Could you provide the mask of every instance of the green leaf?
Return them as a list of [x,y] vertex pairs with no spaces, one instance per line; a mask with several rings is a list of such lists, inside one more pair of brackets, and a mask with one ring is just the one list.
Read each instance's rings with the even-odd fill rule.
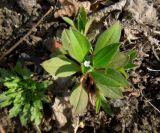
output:
[[127,54],[130,58],[130,62],[131,61],[135,59],[137,55],[137,52],[134,50],[130,50],[132,51],[127,52]]
[[91,68],[89,67],[84,66],[84,63],[81,63],[81,70],[83,74],[85,74],[90,71],[91,71]]
[[73,20],[68,17],[63,17],[61,18],[71,26],[74,28],[76,28],[75,24],[74,24]]
[[122,85],[120,86],[126,88],[130,86],[129,85],[128,81],[123,77],[125,76],[123,76],[117,71],[113,69],[108,68],[107,70],[106,68],[106,72],[107,76],[108,76],[117,81]]
[[71,44],[71,49],[69,51],[70,56],[76,60],[81,63],[82,61],[83,63],[84,58],[87,54],[89,51],[91,47],[91,45],[87,38],[82,34],[79,32],[75,30],[71,29],[69,33],[71,34],[69,36]]
[[69,30],[65,30],[67,29],[63,30],[61,38],[62,42],[62,46],[64,50],[68,51],[69,50],[71,46],[71,42],[69,41],[71,41],[69,35]]
[[114,114],[113,113],[110,106],[105,97],[101,94],[101,105],[105,112],[109,114],[110,115]]
[[124,68],[126,70],[132,69],[136,67],[138,67],[138,65],[131,63],[129,63],[125,65]]
[[122,52],[118,52],[114,57],[110,64],[109,64],[108,68],[112,68],[117,70],[125,66],[128,62],[129,58],[126,54]]
[[93,78],[97,85],[97,83],[107,86],[114,87],[121,87],[121,82],[118,81],[111,77],[110,75],[104,74],[97,72],[91,72],[91,74]]
[[80,11],[78,17],[78,29],[80,32],[84,32],[85,31],[85,27],[88,20],[87,15],[84,8],[82,8],[84,7],[80,8]]
[[118,43],[111,45],[107,46],[98,52],[93,58],[93,67],[98,68],[104,68],[111,62],[113,58],[116,54],[119,48],[119,44]]
[[87,34],[89,29],[91,25],[95,19],[94,17],[92,18],[91,19],[87,21],[85,28],[84,35],[86,35]]
[[129,77],[128,73],[126,72],[124,68],[121,68],[119,71],[124,75],[127,80]]
[[41,122],[42,116],[43,116],[41,111],[42,110],[37,107],[32,106],[31,109],[31,122],[32,120],[35,124],[36,125],[38,126]]
[[101,100],[100,96],[97,96],[96,99],[96,113],[98,113],[100,109],[101,105]]
[[15,65],[14,71],[19,74],[19,75],[23,77],[23,79],[26,79],[30,77],[31,73],[29,69],[28,69],[19,62],[17,62],[16,67]]
[[105,47],[106,46],[107,46],[114,43],[118,43],[120,39],[121,33],[121,26],[119,21],[114,24],[104,32],[101,34],[96,43],[96,46],[94,52],[95,54]]
[[[3,78],[9,78],[14,74],[9,71],[5,69],[0,68],[0,79]],[[1,81],[0,80],[0,82],[1,82]]]
[[18,105],[14,105],[9,111],[9,117],[11,118],[15,117],[21,112],[22,108],[22,104],[16,104]]
[[72,75],[78,71],[80,71],[80,65],[77,64],[73,61],[72,61],[69,59],[62,57],[55,57],[50,59],[46,61],[45,61],[41,64],[46,71],[51,74],[51,75],[60,77],[64,77]]
[[79,86],[76,86],[72,93],[70,97],[70,102],[72,106],[73,104],[73,109],[74,113],[81,113],[85,110],[88,103],[88,95],[86,91],[82,85],[77,85]]
[[25,103],[23,110],[23,112],[20,116],[20,120],[22,124],[22,125],[26,125],[28,120],[30,117],[30,103]]
[[121,88],[119,87],[112,87],[108,86],[98,83],[96,85],[100,92],[101,93],[106,97],[114,99],[119,99],[123,97]]
[[[4,91],[2,94],[0,94],[0,107],[2,108],[3,107],[9,106],[10,104],[12,104],[13,100],[12,100],[12,97],[8,96]],[[15,93],[14,94],[15,94]],[[15,95],[16,96],[16,95]]]

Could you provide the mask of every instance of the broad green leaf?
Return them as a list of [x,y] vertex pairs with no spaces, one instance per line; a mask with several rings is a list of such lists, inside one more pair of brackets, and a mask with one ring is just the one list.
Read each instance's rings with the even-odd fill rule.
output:
[[72,105],[73,105],[73,109],[74,113],[81,113],[85,110],[88,103],[88,95],[85,89],[82,85],[78,85],[78,87],[77,85],[71,94],[70,99],[71,106]]
[[106,86],[113,87],[121,87],[121,82],[120,82],[116,80],[110,76],[109,75],[97,72],[91,72],[91,74],[96,84],[98,83]]
[[96,85],[100,92],[101,93],[106,97],[114,99],[119,99],[123,97],[121,88],[119,87],[112,87],[108,86],[98,83],[96,83]]
[[80,11],[78,17],[78,29],[80,32],[84,32],[85,31],[85,27],[88,20],[87,17],[87,15],[84,8],[82,8],[84,7],[80,8]]
[[84,34],[86,35],[88,32],[91,25],[95,19],[96,18],[92,18],[88,20],[85,26],[85,29]]
[[113,113],[109,104],[106,99],[103,95],[103,94],[100,95],[101,101],[101,105],[104,110],[104,111],[110,115],[114,114]]
[[71,42],[69,35],[69,30],[65,30],[67,29],[63,30],[61,38],[62,42],[62,46],[64,50],[68,51],[70,48],[71,43],[70,40]]
[[101,34],[96,43],[95,49],[94,53],[96,54],[98,52],[106,46],[107,46],[114,43],[118,43],[120,39],[121,33],[121,25],[119,21],[114,24],[104,32]]
[[129,85],[128,81],[123,77],[125,76],[123,76],[117,71],[113,69],[108,68],[107,70],[106,68],[106,72],[107,76],[108,76],[117,81],[122,85],[120,86],[126,88],[130,86]]
[[45,70],[49,73],[54,76],[63,77],[69,76],[77,72],[78,71],[80,71],[80,65],[77,64],[69,59],[62,57],[55,57],[50,59],[46,61],[45,61],[41,64]]
[[76,28],[75,24],[74,24],[73,20],[68,17],[63,17],[61,18],[71,26],[74,28]]
[[79,32],[75,30],[71,29],[70,32],[70,36],[69,34],[71,45],[71,49],[69,51],[70,56],[76,60],[81,63],[82,61],[83,63],[84,58],[87,54],[89,51],[91,47],[91,45],[87,38],[82,34]]
[[110,45],[105,47],[96,54],[93,58],[93,67],[98,68],[104,68],[111,62],[113,58],[116,54],[119,48],[119,44],[117,42],[116,44]]
[[117,70],[123,67],[128,63],[129,58],[130,57],[125,54],[126,53],[119,52],[114,56],[114,57],[110,64],[109,63],[108,68],[112,68]]

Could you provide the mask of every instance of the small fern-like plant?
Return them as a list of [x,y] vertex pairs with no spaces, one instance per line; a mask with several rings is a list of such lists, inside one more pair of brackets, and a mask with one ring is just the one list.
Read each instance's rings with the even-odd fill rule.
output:
[[6,90],[1,93],[0,96],[0,105],[1,109],[3,107],[9,106],[10,110],[9,109],[9,114],[10,118],[12,118],[18,116],[20,117],[20,122],[21,120],[22,125],[26,125],[28,121],[32,121],[37,127],[41,122],[41,120],[43,116],[43,101],[47,102],[48,101],[46,95],[45,96],[45,91],[48,86],[50,83],[47,81],[40,82],[36,81],[31,78],[31,72],[19,62],[18,62],[15,67],[12,71],[9,71],[5,69],[0,68],[0,84],[6,87]]
[[[59,77],[74,76],[78,79],[76,84],[74,87],[70,97],[70,102],[73,106],[73,111],[76,113],[80,113],[85,110],[89,100],[93,102],[94,97],[96,97],[95,103],[96,107],[96,112],[98,112],[101,106],[108,114],[112,115],[112,111],[108,103],[108,98],[114,99],[118,99],[123,98],[122,94],[125,90],[125,89],[129,87],[129,83],[127,80],[128,76],[125,70],[131,69],[136,66],[132,62],[136,55],[136,52],[132,50],[131,51],[123,52],[120,51],[120,45],[119,41],[121,36],[121,27],[120,22],[117,22],[105,31],[99,36],[95,45],[91,45],[86,35],[87,29],[85,33],[86,26],[88,27],[86,20],[81,19],[84,17],[80,17],[82,26],[83,27],[76,28],[72,21],[68,18],[65,20],[72,25],[72,28],[63,31],[61,41],[62,39],[62,45],[61,49],[62,53],[50,59],[43,62],[42,65],[45,70],[52,75]],[[84,11],[78,16],[85,16],[87,14],[83,15]]]

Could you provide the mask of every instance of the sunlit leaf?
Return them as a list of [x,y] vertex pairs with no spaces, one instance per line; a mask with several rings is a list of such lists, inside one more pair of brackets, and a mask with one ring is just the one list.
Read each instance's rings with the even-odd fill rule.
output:
[[69,33],[71,34],[69,36],[71,44],[71,49],[69,51],[70,56],[74,58],[76,60],[81,63],[84,59],[84,58],[87,54],[91,48],[91,45],[87,38],[82,34],[79,32],[75,30],[71,29]]
[[129,58],[130,57],[125,54],[126,53],[119,52],[117,52],[117,53],[114,57],[111,62],[108,66],[109,68],[118,69],[122,68],[123,67],[128,63]]
[[71,26],[74,28],[76,28],[75,24],[74,24],[73,20],[68,17],[63,17],[61,18]]
[[65,30],[67,29],[63,30],[61,38],[62,42],[62,48],[67,51],[68,50],[72,47],[70,46],[71,44],[70,40],[71,42],[69,35],[69,30]]
[[84,8],[82,7],[81,7],[79,12],[78,19],[78,29],[80,32],[84,32],[86,24],[88,20],[87,15]]
[[41,64],[45,70],[49,73],[54,76],[63,77],[69,76],[75,73],[80,70],[80,65],[79,65],[73,61],[69,59],[62,57],[54,57],[50,59],[45,61]]
[[100,35],[96,43],[95,51],[94,52],[95,54],[105,47],[106,46],[107,46],[114,43],[118,43],[120,39],[121,33],[121,25],[119,21],[114,24],[104,32]]
[[84,34],[86,35],[88,32],[91,25],[95,19],[96,18],[92,18],[88,20],[85,26],[85,29]]
[[70,99],[71,106],[72,105],[73,105],[73,109],[74,113],[83,113],[81,112],[85,111],[86,107],[88,103],[88,95],[85,89],[82,85],[78,85],[78,87],[77,85],[71,94]]
[[97,72],[91,72],[91,74],[95,82],[96,83],[97,83],[108,86],[113,87],[121,87],[121,83],[110,76],[109,75]]
[[105,68],[111,61],[118,51],[119,47],[119,45],[117,42],[116,44],[110,45],[105,47],[96,54],[93,58],[93,66],[96,68]]
[[129,83],[128,82],[124,77],[125,76],[120,75],[122,74],[117,71],[113,69],[109,68],[105,70],[107,71],[106,72],[107,76],[108,76],[117,81],[122,85],[120,86],[125,88],[129,87]]
[[119,71],[124,75],[127,80],[129,77],[128,73],[126,72],[124,68],[121,68]]
[[122,91],[120,87],[112,87],[104,85],[103,84],[97,83],[97,85],[96,83],[97,87],[102,94],[106,97],[114,99],[118,99],[122,98],[123,94],[122,96]]

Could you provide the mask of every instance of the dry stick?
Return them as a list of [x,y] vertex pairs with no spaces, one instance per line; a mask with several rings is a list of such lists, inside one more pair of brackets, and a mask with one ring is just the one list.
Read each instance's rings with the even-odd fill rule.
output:
[[17,47],[31,34],[38,25],[42,22],[44,18],[52,12],[54,8],[53,7],[52,5],[51,7],[41,18],[27,33],[21,38],[20,39],[19,41],[8,50],[7,49],[7,53],[6,51],[0,58],[0,61],[6,56],[9,54]]
[[159,113],[160,113],[160,110],[151,103],[144,95],[142,91],[142,89],[140,92],[142,96],[146,101],[147,102]]

